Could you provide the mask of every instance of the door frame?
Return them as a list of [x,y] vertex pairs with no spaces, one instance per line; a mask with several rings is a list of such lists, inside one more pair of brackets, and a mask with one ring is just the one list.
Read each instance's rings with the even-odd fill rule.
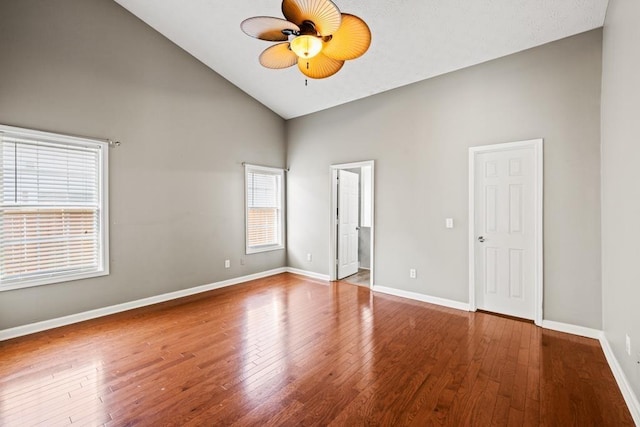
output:
[[338,239],[337,235],[338,221],[336,213],[338,204],[338,170],[343,169],[352,169],[367,166],[371,166],[371,225],[370,248],[370,280],[369,287],[373,288],[374,284],[375,258],[374,259],[375,213],[375,160],[364,161],[331,165],[330,170],[331,201],[330,220],[330,281],[337,281],[337,243]]
[[543,318],[543,186],[544,182],[543,169],[543,138],[473,147],[469,148],[469,231],[468,237],[469,265],[469,311],[477,311],[475,289],[475,244],[476,240],[475,219],[475,166],[476,156],[482,153],[529,148],[533,148],[534,154],[534,248],[535,261],[533,283],[534,289],[534,323],[541,327]]

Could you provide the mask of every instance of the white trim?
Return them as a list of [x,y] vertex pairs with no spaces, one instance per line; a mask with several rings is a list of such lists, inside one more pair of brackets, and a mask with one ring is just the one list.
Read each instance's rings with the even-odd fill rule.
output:
[[247,163],[242,163],[246,170],[248,168],[252,170],[257,170],[267,172],[272,174],[277,175],[284,172],[285,170],[284,168],[267,166],[258,165]]
[[329,275],[325,274],[318,273],[310,271],[303,270],[296,268],[291,267],[287,267],[285,268],[286,272],[303,276],[324,281],[328,281],[330,280]]
[[145,298],[133,301],[97,309],[53,319],[7,329],[0,330],[0,341],[6,340],[42,331],[72,324],[121,312],[188,296],[204,292],[234,285],[286,272],[286,268],[282,267],[258,273],[191,288],[181,290]]
[[595,339],[600,339],[602,335],[602,331],[601,330],[570,324],[548,320],[543,320],[541,326],[542,328],[571,334],[585,337]]
[[0,124],[0,132],[9,134],[20,135],[26,135],[30,137],[42,139],[52,142],[69,143],[83,146],[88,143],[101,145],[106,144],[108,147],[110,140],[97,138],[80,136],[60,133],[58,132],[44,131]]
[[100,225],[102,229],[101,232],[102,253],[102,271],[104,275],[109,275],[110,271],[110,257],[109,206],[110,195],[109,192],[109,171],[110,167],[109,158],[109,145],[105,144],[102,148],[101,152],[102,170],[101,182],[100,183],[102,196],[101,205],[102,212],[100,213],[102,217]]
[[446,299],[408,291],[401,290],[393,288],[375,285],[372,289],[374,292],[378,292],[386,294],[419,301],[464,311],[469,311],[469,304],[453,300]]
[[544,180],[543,163],[543,138],[491,145],[469,147],[469,192],[469,224],[468,247],[469,277],[469,303],[470,311],[476,311],[475,280],[475,241],[476,237],[475,226],[475,206],[474,202],[475,182],[475,157],[478,153],[527,148],[533,148],[535,157],[534,178],[536,187],[534,195],[535,213],[535,245],[536,261],[534,283],[535,291],[535,306],[534,321],[536,325],[541,326],[543,322],[543,216],[543,184]]
[[599,339],[605,356],[620,390],[622,394],[633,419],[636,425],[640,427],[640,403],[620,365],[604,333],[603,333]]
[[329,277],[331,281],[337,280],[337,225],[338,227],[336,214],[338,202],[337,197],[338,199],[338,170],[331,167],[330,170],[331,179],[330,186],[330,196],[331,194],[330,211],[329,215],[330,217],[330,260]]
[[362,161],[346,163],[338,164],[331,165],[331,169],[350,169],[359,168],[365,166],[374,166],[374,160],[370,160],[368,161]]
[[330,165],[330,190],[331,194],[330,223],[330,253],[329,280],[333,281],[337,280],[337,267],[336,263],[337,255],[337,218],[335,214],[338,205],[337,194],[337,182],[338,170],[343,169],[347,169],[360,168],[366,166],[371,166],[371,206],[370,261],[370,281],[369,288],[373,289],[375,282],[375,186],[375,160],[364,161]]

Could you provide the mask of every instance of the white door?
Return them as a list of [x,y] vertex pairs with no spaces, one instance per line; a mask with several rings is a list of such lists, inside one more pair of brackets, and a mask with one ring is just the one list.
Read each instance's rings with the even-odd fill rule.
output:
[[512,147],[476,153],[474,165],[474,223],[475,239],[474,248],[475,296],[477,308],[527,319],[536,319],[537,247],[536,241],[538,232],[537,221],[537,164],[535,147],[514,148],[512,144],[505,144]]
[[358,272],[358,258],[359,200],[359,178],[358,174],[339,169],[338,174],[338,280]]

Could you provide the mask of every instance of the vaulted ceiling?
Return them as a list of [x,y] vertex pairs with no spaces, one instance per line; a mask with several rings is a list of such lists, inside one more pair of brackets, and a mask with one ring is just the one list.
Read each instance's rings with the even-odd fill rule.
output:
[[281,0],[114,0],[238,87],[285,119],[297,117],[507,55],[603,26],[608,0],[373,0],[369,1],[333,0],[342,12],[354,14],[367,21],[372,33],[372,43],[367,53],[359,59],[348,61],[337,75],[321,80],[309,80],[305,87],[305,78],[296,66],[282,70],[266,69],[259,64],[258,55],[272,43],[248,37],[241,31],[240,24],[244,19],[255,16],[282,17]]

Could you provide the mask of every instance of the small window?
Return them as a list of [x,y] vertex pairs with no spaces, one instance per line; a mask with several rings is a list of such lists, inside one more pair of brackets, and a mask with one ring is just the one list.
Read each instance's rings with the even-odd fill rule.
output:
[[107,168],[108,144],[98,141],[0,125],[0,291],[99,276],[108,274],[107,209]]
[[284,171],[280,169],[249,165],[245,165],[246,203],[246,254],[280,249],[284,248],[284,212],[283,205],[284,183]]

